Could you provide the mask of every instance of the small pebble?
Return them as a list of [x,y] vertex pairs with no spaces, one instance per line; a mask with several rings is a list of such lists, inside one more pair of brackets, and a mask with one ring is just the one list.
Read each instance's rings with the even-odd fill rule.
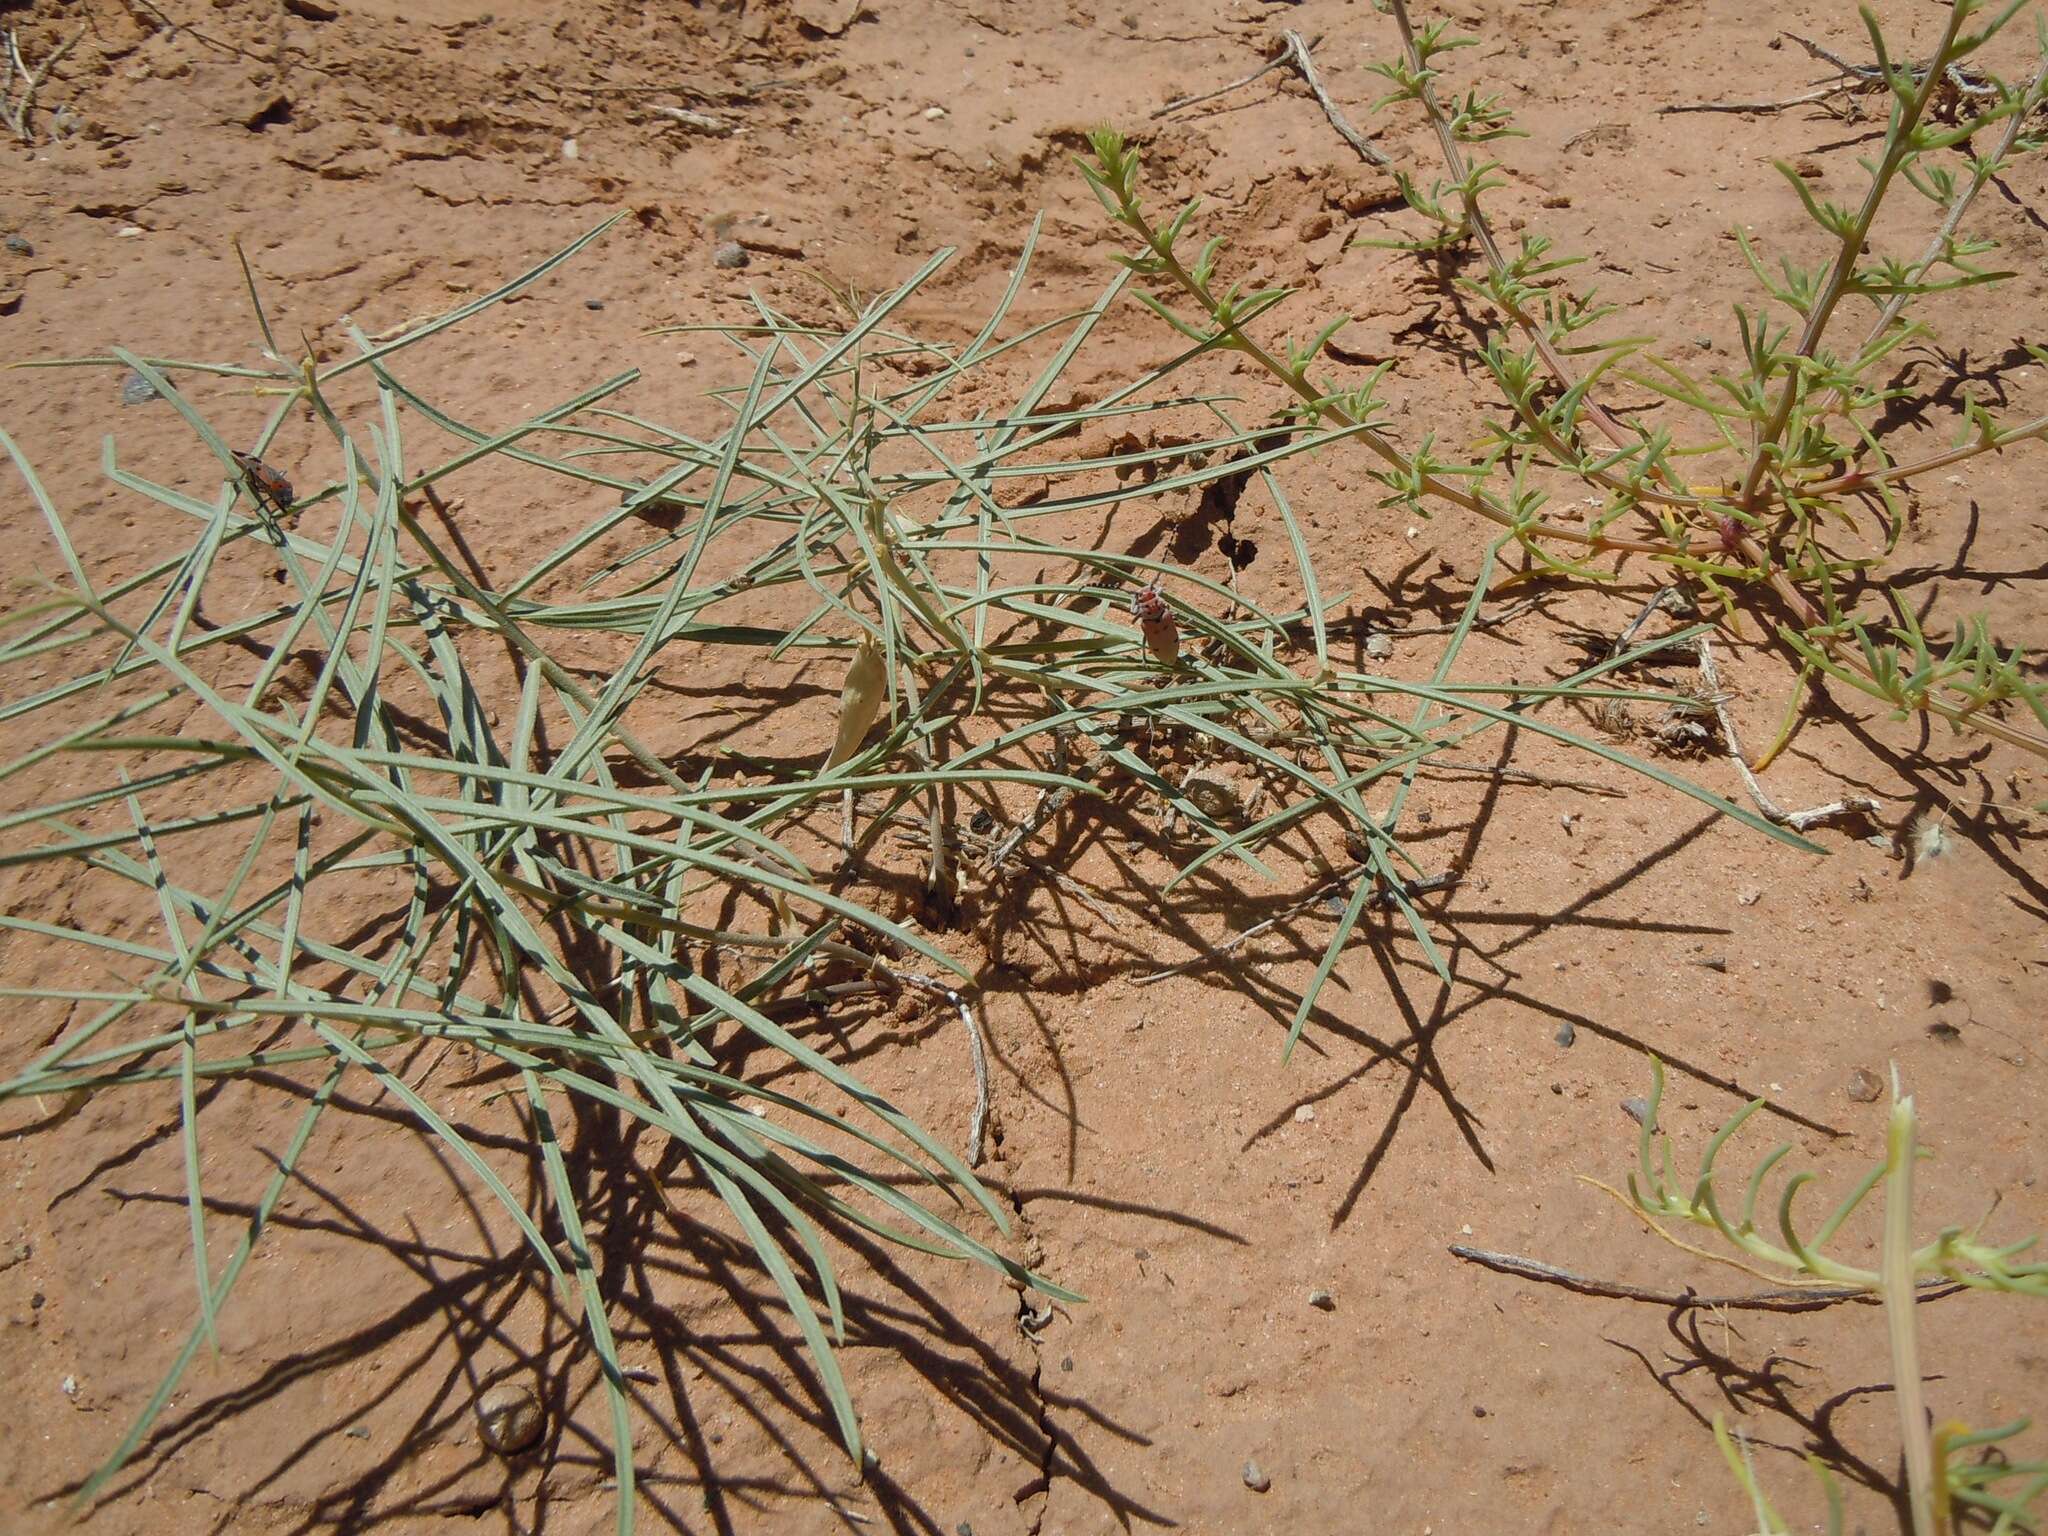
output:
[[1557,1045],[1562,1048],[1571,1048],[1575,1042],[1575,1029],[1571,1020],[1565,1019],[1560,1024],[1554,1037]]
[[66,1397],[76,1397],[78,1390],[78,1385],[74,1376],[66,1375],[61,1381],[61,1390]]
[[1074,1369],[1074,1363],[1073,1358],[1069,1355],[1062,1358],[1060,1369],[1065,1373],[1071,1373]]
[[24,257],[31,257],[35,254],[33,245],[25,238],[17,234],[11,234],[5,237],[5,249],[12,254]]
[[1883,1084],[1877,1076],[1866,1069],[1858,1068],[1849,1077],[1846,1090],[1848,1097],[1857,1102],[1867,1103],[1876,1101],[1883,1093]]
[[158,392],[149,382],[138,373],[130,371],[123,378],[120,391],[121,403],[125,406],[141,405],[159,397]]
[[1325,1312],[1334,1312],[1335,1303],[1331,1292],[1325,1289],[1317,1289],[1311,1291],[1308,1298],[1308,1302],[1310,1306]]
[[26,1240],[16,1242],[0,1259],[0,1272],[27,1261],[31,1257],[32,1247]]
[[476,1408],[481,1437],[485,1445],[500,1455],[511,1456],[529,1448],[540,1439],[544,1422],[542,1407],[536,1395],[527,1387],[511,1383],[502,1383],[486,1390],[477,1401]]
[[1745,907],[1753,906],[1759,901],[1762,893],[1759,887],[1745,887],[1737,896],[1738,904]]
[[605,306],[603,300],[593,298],[584,300],[584,306],[587,310],[594,311],[599,311],[603,310]]
[[115,233],[116,238],[130,239],[142,237],[146,232],[141,226],[131,224],[118,229]]
[[1294,1123],[1309,1123],[1315,1120],[1315,1112],[1313,1106],[1306,1104],[1302,1104],[1295,1109],[1293,1116]]
[[721,269],[737,269],[746,267],[750,260],[748,253],[742,245],[735,241],[726,241],[718,246],[714,253],[714,265]]
[[922,116],[928,121],[935,121],[945,118],[947,114],[946,110],[942,107],[936,105],[927,109]]
[[1482,1419],[1487,1417],[1487,1409],[1482,1405],[1474,1404],[1472,1409],[1473,1417]]
[[1640,1098],[1631,1098],[1620,1101],[1620,1108],[1640,1124],[1646,1123],[1650,1110],[1650,1106],[1647,1100]]
[[1391,656],[1393,649],[1392,641],[1385,634],[1373,633],[1366,640],[1365,649],[1368,656],[1374,659],[1384,659]]
[[1248,1460],[1243,1469],[1242,1478],[1245,1486],[1255,1492],[1264,1493],[1271,1488],[1271,1479],[1255,1460]]
[[364,1425],[352,1425],[345,1430],[345,1435],[350,1438],[364,1440],[370,1438],[370,1430]]
[[573,137],[563,139],[560,148],[560,152],[563,159],[573,161],[580,157],[580,147],[577,140]]

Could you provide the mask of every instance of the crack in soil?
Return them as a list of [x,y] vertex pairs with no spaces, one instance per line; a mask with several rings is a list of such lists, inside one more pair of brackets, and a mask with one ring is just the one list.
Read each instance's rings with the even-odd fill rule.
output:
[[[1053,1476],[1058,1443],[1057,1432],[1043,1387],[1044,1353],[1040,1331],[1050,1319],[1050,1306],[1043,1312],[1033,1310],[1031,1291],[1021,1286],[1018,1290],[1018,1330],[1032,1350],[1030,1385],[1034,1418],[1042,1443],[1036,1475],[1017,1490],[1012,1499],[1026,1517],[1028,1536],[1040,1536]],[[1038,1264],[1026,1203],[1011,1180],[1004,1191],[1013,1215],[1014,1231],[1034,1269]],[[992,1161],[1003,1162],[1005,1133],[999,1116],[993,1117],[990,1129]]]

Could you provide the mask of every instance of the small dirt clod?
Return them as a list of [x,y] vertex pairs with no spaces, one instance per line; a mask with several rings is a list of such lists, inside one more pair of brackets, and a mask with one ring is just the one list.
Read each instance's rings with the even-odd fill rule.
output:
[[1850,1075],[1846,1087],[1847,1096],[1856,1102],[1867,1103],[1876,1101],[1883,1092],[1883,1083],[1875,1074],[1864,1068],[1857,1068]]

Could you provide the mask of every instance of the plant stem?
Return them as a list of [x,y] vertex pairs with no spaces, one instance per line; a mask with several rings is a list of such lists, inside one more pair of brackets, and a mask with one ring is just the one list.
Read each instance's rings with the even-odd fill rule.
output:
[[[1322,419],[1339,426],[1358,429],[1358,436],[1380,459],[1404,473],[1416,474],[1415,462],[1382,435],[1321,394],[1308,380],[1304,370],[1294,370],[1232,323],[1225,323],[1218,344],[1244,354],[1285,384]],[[1472,511],[1518,534],[1547,537],[1584,546],[1598,552],[1635,552],[1650,555],[1669,555],[1677,551],[1664,542],[1618,539],[1539,521],[1523,523],[1491,496],[1464,491],[1436,476],[1421,472],[1416,475],[1421,492]],[[1134,202],[1125,204],[1122,212],[1167,274],[1215,318],[1219,307],[1212,293],[1181,262],[1160,233]]]
[[1805,384],[1796,362],[1812,357],[1848,285],[1878,211],[1899,168],[1911,154],[1913,133],[1952,56],[1956,39],[1969,7],[1960,0],[1952,6],[1940,41],[1916,90],[1896,107],[1883,158],[1876,167],[1864,201],[1850,230],[1841,237],[1841,247],[1819,296],[1811,306],[1782,391],[1760,435],[1741,485],[1739,500],[1745,511],[1758,511],[1757,495],[1771,457],[1798,403]]
[[1914,1100],[1909,1096],[1894,1101],[1888,1132],[1882,1290],[1892,1357],[1895,1395],[1904,1450],[1914,1536],[1935,1536],[1937,1517],[1932,1456],[1918,1353],[1911,1225],[1914,1160],[1917,1154]]
[[[1465,190],[1470,183],[1470,170],[1450,122],[1436,99],[1430,77],[1416,40],[1406,0],[1391,0],[1394,17],[1412,70],[1420,77],[1419,99],[1436,136],[1443,159],[1456,187],[1465,222],[1477,241],[1498,284],[1507,276],[1507,262],[1476,195]],[[1503,302],[1501,307],[1531,340],[1554,377],[1568,391],[1578,387],[1581,381],[1549,338],[1532,318],[1513,305]],[[1602,483],[1635,497],[1671,505],[1701,507],[1706,500],[1681,491],[1659,492],[1622,482],[1603,470],[1592,477]],[[1588,395],[1583,397],[1585,413],[1618,448],[1635,447],[1642,441]],[[1547,430],[1523,411],[1525,423],[1548,436]],[[1669,472],[1660,466],[1657,472],[1670,484]]]

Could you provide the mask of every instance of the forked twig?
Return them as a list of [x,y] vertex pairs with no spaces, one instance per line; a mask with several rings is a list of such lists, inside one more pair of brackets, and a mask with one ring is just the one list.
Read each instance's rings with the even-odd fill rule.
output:
[[[83,28],[61,44],[34,70],[30,69],[21,53],[17,31],[9,30],[6,35],[7,83],[4,96],[0,96],[0,117],[20,141],[27,142],[31,139],[28,123],[37,92],[53,70],[84,37],[88,29]],[[13,81],[17,73],[24,83],[19,98],[13,98]]]
[[[1851,63],[1810,39],[1784,31],[1780,35],[1800,45],[1813,58],[1832,65],[1841,73],[1872,87],[1884,85],[1885,72],[1876,64],[1860,65]],[[1997,89],[1974,78],[1972,72],[1961,66],[1950,64],[1944,70],[1945,81],[1962,94],[1972,96],[1994,96]],[[1912,72],[1916,80],[1924,78],[1926,66],[1917,66]]]
[[1391,167],[1391,160],[1367,141],[1347,119],[1325,89],[1309,51],[1322,38],[1306,39],[1298,32],[1288,28],[1275,39],[1268,61],[1249,75],[1217,89],[1169,102],[1150,115],[1156,119],[1181,109],[1220,97],[1257,81],[1275,68],[1290,67],[1302,78],[1336,132],[1368,163],[1383,168]]
[[[1855,65],[1809,39],[1788,32],[1779,34],[1803,47],[1811,57],[1834,66],[1839,77],[1801,95],[1780,100],[1759,102],[1711,102],[1672,104],[1658,108],[1659,115],[1693,112],[1743,113],[1776,111],[1821,102],[1841,94],[1872,91],[1883,87],[1885,76],[1877,65]],[[1961,95],[1977,97],[1996,95],[1995,88],[1977,81],[1957,65],[1949,65],[1944,73],[1947,83]],[[1913,71],[1916,79],[1924,77],[1924,68]]]
[[[1685,1310],[1734,1310],[1800,1312],[1819,1310],[1842,1303],[1876,1304],[1880,1298],[1874,1291],[1852,1287],[1787,1289],[1718,1297],[1701,1296],[1691,1290],[1668,1292],[1580,1276],[1549,1264],[1519,1256],[1452,1244],[1448,1249],[1455,1257],[1499,1272],[1554,1285],[1588,1295],[1639,1302]],[[1955,1294],[1967,1288],[1960,1282],[1930,1278],[1919,1283],[1919,1300],[1928,1301]]]
[[1722,690],[1712,655],[1709,636],[1701,635],[1694,642],[1702,684],[1719,724],[1728,755],[1736,767],[1758,810],[1766,819],[1800,833],[1831,820],[1858,814],[1882,818],[1884,806],[1874,798],[1854,796],[1802,811],[1788,812],[1775,804],[1747,763],[1726,704],[1727,694]]
[[1368,143],[1348,121],[1327,93],[1314,66],[1307,44],[1299,33],[1290,29],[1281,34],[1285,58],[1290,60],[1309,88],[1337,133],[1369,164],[1382,168],[1391,168],[1391,159]]

